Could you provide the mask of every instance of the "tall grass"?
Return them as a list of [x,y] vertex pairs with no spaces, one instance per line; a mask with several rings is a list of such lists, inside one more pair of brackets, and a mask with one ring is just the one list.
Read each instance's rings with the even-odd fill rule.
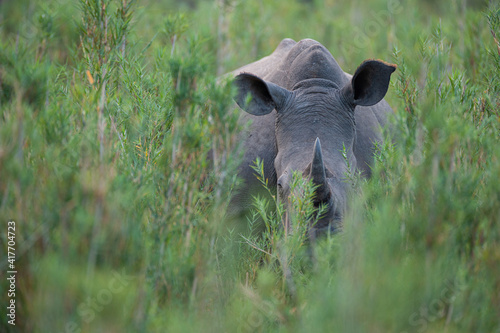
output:
[[[348,3],[332,1],[172,1],[82,0],[74,2],[21,0],[0,2],[0,213],[2,224],[0,271],[7,272],[7,220],[16,220],[16,326],[9,325],[2,310],[1,332],[208,331],[471,332],[500,331],[500,228],[500,142],[500,8],[496,3],[473,2],[381,1]],[[352,72],[365,58],[379,58],[398,64],[387,98],[396,113],[392,125],[394,137],[379,148],[371,180],[360,180],[354,175],[345,175],[353,188],[349,207],[341,233],[309,242],[304,221],[318,213],[307,199],[313,189],[298,176],[295,186],[298,195],[292,198],[296,231],[290,234],[281,225],[283,211],[273,197],[256,198],[254,215],[248,217],[247,233],[223,220],[232,189],[237,185],[236,168],[240,159],[238,112],[231,99],[232,85],[217,80],[216,76],[266,55],[284,38],[314,38],[326,45],[345,71]],[[0,303],[6,306],[8,281],[2,277]],[[264,221],[265,229],[256,236],[257,220]],[[257,164],[255,177],[263,177]]]

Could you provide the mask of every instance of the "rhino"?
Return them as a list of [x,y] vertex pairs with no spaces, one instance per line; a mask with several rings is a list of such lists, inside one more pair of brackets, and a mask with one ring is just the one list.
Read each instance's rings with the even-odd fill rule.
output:
[[[297,42],[291,39],[283,39],[271,55],[231,72],[236,90],[234,100],[243,111],[239,120],[243,123],[249,123],[241,138],[244,149],[243,161],[237,171],[243,182],[242,186],[233,196],[230,203],[230,215],[244,215],[252,203],[252,196],[261,186],[251,166],[258,157],[263,161],[265,177],[271,187],[276,188],[278,200],[286,206],[292,174],[295,170],[310,179],[317,186],[314,197],[314,206],[323,205],[325,212],[310,229],[316,235],[339,230],[347,203],[348,185],[345,180],[345,172],[358,170],[364,177],[370,177],[376,144],[383,141],[381,129],[388,125],[388,116],[394,112],[384,98],[388,89],[391,75],[397,66],[378,60],[365,60],[352,75],[345,73],[328,50],[320,43],[309,38]],[[285,215],[285,226],[290,229],[289,221]]]

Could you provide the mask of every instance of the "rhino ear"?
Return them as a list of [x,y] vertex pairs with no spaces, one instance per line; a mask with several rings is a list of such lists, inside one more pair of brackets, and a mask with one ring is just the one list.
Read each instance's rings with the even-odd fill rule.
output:
[[265,81],[254,75],[246,73],[237,75],[233,82],[237,88],[237,93],[234,99],[241,108],[252,115],[259,116],[268,114],[275,109],[279,110],[284,104],[288,97],[291,93],[287,90],[272,83]]
[[355,105],[368,106],[374,105],[382,100],[387,92],[390,81],[390,76],[396,70],[396,65],[389,64],[378,60],[365,60],[358,68],[352,78],[350,86],[347,90],[350,96],[348,97]]

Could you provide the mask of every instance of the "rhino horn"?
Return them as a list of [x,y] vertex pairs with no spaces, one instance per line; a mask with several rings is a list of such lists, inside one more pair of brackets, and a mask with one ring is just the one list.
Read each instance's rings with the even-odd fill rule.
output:
[[329,191],[323,159],[321,145],[319,138],[317,138],[314,145],[314,150],[312,162],[309,176],[312,181],[314,185],[318,186],[316,190],[316,200],[321,201],[325,200],[327,198]]

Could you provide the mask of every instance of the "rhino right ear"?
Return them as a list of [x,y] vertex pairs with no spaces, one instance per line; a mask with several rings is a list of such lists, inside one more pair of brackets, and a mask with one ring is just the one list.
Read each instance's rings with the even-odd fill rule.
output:
[[291,93],[287,90],[270,82],[267,82],[254,75],[246,73],[244,73],[237,75],[233,82],[237,89],[237,93],[235,97],[236,103],[244,110],[252,115],[259,116],[268,114],[275,109],[279,110],[285,103]]
[[374,60],[365,60],[358,68],[352,78],[351,83],[344,88],[344,93],[348,95],[348,99],[355,105],[368,106],[374,105],[384,98],[389,86],[391,74],[396,70],[396,65],[386,63],[382,61]]

